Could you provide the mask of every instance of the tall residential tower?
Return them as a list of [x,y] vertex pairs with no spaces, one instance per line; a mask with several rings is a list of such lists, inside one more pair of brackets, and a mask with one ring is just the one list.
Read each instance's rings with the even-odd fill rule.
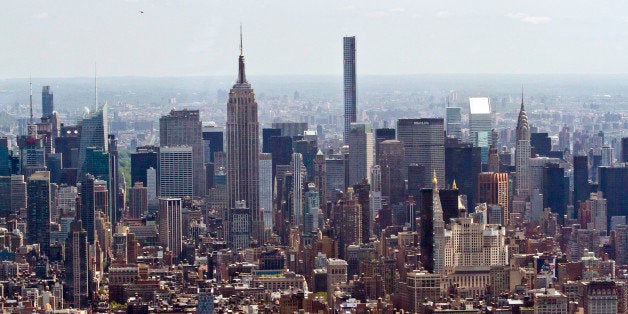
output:
[[343,62],[344,84],[344,141],[347,145],[351,123],[355,123],[357,118],[356,109],[356,70],[355,63],[356,59],[355,40],[355,36],[343,37]]

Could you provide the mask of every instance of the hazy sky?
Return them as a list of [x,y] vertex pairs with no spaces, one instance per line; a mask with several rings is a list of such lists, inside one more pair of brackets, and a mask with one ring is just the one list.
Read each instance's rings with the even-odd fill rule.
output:
[[2,1],[0,12],[0,32],[3,44],[0,50],[0,78],[25,77],[56,77],[93,76],[94,61],[98,63],[99,76],[127,76],[236,75],[239,25],[243,24],[247,73],[254,75],[281,74],[342,74],[342,35],[356,35],[358,74],[483,73],[628,73],[628,0],[565,0],[417,1],[235,1],[183,0],[173,1],[145,0],[70,1],[66,0],[14,1]]

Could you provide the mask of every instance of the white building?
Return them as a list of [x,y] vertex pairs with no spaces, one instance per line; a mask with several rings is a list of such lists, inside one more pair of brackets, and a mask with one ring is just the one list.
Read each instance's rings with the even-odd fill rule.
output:
[[159,154],[159,187],[159,197],[176,197],[181,198],[193,196],[193,183],[194,179],[193,172],[193,151],[191,146],[177,146],[175,147],[161,147]]

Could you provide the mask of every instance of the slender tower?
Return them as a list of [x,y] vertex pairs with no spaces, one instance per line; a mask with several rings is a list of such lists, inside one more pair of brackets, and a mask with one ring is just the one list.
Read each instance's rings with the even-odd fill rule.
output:
[[432,183],[433,187],[432,191],[433,229],[433,260],[434,270],[433,272],[437,274],[443,272],[444,262],[444,249],[445,245],[444,240],[444,227],[443,211],[438,188],[438,181],[435,169],[433,173]]
[[344,84],[344,143],[348,145],[348,140],[351,123],[355,123],[357,118],[356,111],[356,63],[355,36],[343,37],[343,62]]
[[515,158],[516,182],[515,186],[516,190],[516,195],[522,198],[527,198],[530,194],[530,182],[529,161],[531,152],[530,131],[527,114],[524,107],[523,96],[523,92],[522,90],[521,106],[516,129],[516,145]]
[[263,243],[263,218],[260,212],[259,197],[259,138],[258,105],[256,101],[254,91],[246,79],[244,58],[242,47],[242,31],[240,31],[240,45],[239,68],[237,80],[230,91],[227,107],[228,112],[226,129],[227,153],[228,209],[236,209],[236,202],[245,201],[250,214],[251,237],[259,243]]

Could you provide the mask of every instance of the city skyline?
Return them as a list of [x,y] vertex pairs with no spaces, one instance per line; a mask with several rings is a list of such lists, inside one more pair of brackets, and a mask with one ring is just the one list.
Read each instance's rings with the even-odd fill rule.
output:
[[[233,72],[228,57],[238,49],[234,39],[240,22],[244,25],[252,72],[262,75],[321,74],[340,75],[339,37],[353,35],[360,38],[359,56],[362,74],[475,73],[628,73],[628,65],[622,62],[628,48],[626,37],[626,5],[620,1],[610,1],[603,7],[593,3],[573,3],[569,6],[553,5],[540,7],[531,1],[503,4],[492,1],[481,3],[418,3],[405,1],[383,4],[375,2],[315,3],[298,5],[263,4],[199,2],[173,3],[136,0],[101,4],[96,11],[91,3],[68,1],[54,6],[45,6],[37,2],[9,4],[0,21],[0,28],[13,30],[7,38],[14,43],[0,54],[7,65],[0,73],[0,78],[25,77],[30,74],[36,77],[68,77],[91,76],[94,62],[98,63],[99,76],[161,76],[226,75]],[[593,46],[603,46],[607,49],[588,49]],[[284,34],[276,38],[268,36],[277,33]]]

